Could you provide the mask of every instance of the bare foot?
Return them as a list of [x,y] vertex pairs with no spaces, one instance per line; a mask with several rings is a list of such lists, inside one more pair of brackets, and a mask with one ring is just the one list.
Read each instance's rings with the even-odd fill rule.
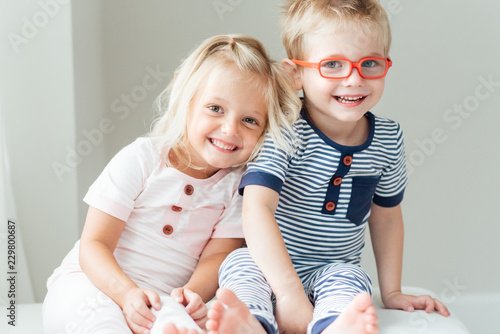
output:
[[355,297],[351,303],[347,306],[337,319],[324,330],[321,334],[332,334],[336,333],[347,334],[375,334],[379,332],[379,329],[377,325],[378,319],[376,315],[375,307],[371,303],[371,298],[369,294],[361,293]]
[[235,294],[231,290],[223,288],[219,288],[216,295],[218,300],[212,302],[208,315],[208,320],[205,327],[209,330],[208,334],[267,334],[264,328],[261,324],[250,312],[247,306],[237,298]]
[[[163,328],[163,334],[199,334],[200,332],[194,329],[190,329],[182,328],[178,329],[175,325],[171,323],[167,323]],[[205,333],[207,332],[202,332]]]

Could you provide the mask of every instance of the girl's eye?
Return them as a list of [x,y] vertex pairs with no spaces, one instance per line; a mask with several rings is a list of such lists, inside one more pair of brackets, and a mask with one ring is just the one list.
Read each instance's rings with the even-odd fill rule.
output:
[[213,105],[208,107],[211,111],[218,113],[222,112],[220,107],[216,105]]
[[243,119],[244,122],[254,125],[258,124],[256,120],[252,118],[248,117],[247,117]]

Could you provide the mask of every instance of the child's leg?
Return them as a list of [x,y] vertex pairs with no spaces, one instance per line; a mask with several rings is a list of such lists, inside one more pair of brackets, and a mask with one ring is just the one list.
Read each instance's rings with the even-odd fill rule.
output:
[[266,331],[270,334],[278,333],[278,328],[274,316],[272,301],[272,291],[264,276],[251,257],[247,248],[241,248],[232,252],[225,260],[221,266],[219,273],[219,286],[233,291],[237,298],[247,306],[250,312],[262,325]]
[[200,328],[189,315],[188,315],[183,306],[176,302],[169,296],[161,296],[161,309],[158,311],[151,309],[156,318],[156,320],[151,330],[151,334],[160,334],[164,333],[165,326],[170,323],[174,325],[178,329],[185,328],[183,329],[198,330],[196,331],[201,332]]
[[309,326],[308,332],[314,334],[320,333],[338,318],[344,310],[354,299],[354,297],[363,292],[371,294],[371,281],[367,273],[358,266],[349,264],[329,264],[320,269],[304,282],[308,289],[313,289],[314,293],[314,309],[313,320]]
[[79,333],[83,334],[90,333],[94,334],[125,333],[132,333],[127,324],[120,307],[116,304],[107,296],[94,286],[83,273],[72,273],[61,277],[52,283],[45,298],[43,305],[43,311],[44,333],[50,334],[69,333]]

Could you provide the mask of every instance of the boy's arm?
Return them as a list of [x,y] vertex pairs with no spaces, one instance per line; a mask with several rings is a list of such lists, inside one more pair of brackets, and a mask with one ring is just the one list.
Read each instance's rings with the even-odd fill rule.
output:
[[279,200],[279,193],[269,188],[256,185],[249,185],[245,187],[243,199],[243,228],[249,252],[270,285],[276,297],[276,319],[280,328],[280,332],[305,332],[308,324],[312,319],[313,308],[304,291],[302,283],[295,270],[287,250],[280,230],[274,216]]
[[387,308],[411,311],[415,309],[424,309],[428,312],[435,310],[444,316],[448,316],[449,312],[445,305],[441,302],[428,296],[416,296],[406,295],[401,292],[402,263],[403,257],[404,229],[402,213],[400,204],[393,207],[382,207],[372,203],[371,210],[371,214],[369,220],[370,233],[376,262],[382,301]]

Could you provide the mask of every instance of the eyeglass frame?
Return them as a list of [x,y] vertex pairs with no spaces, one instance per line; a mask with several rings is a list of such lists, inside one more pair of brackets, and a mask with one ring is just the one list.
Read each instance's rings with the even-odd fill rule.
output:
[[[351,75],[354,68],[358,70],[359,75],[363,78],[368,79],[376,79],[384,77],[387,75],[389,69],[392,65],[392,61],[389,57],[385,58],[381,57],[367,57],[361,59],[357,62],[352,62],[351,60],[344,58],[326,58],[316,63],[297,60],[291,58],[291,61],[297,65],[310,68],[316,68],[318,71],[321,77],[328,79],[343,79],[347,78]],[[320,68],[321,63],[330,60],[340,60],[347,61],[350,65],[350,70],[348,75],[343,77],[328,77],[323,75]],[[386,61],[386,68],[384,74],[379,76],[373,77],[367,77],[362,74],[361,65],[364,61],[373,59],[382,60]]]

